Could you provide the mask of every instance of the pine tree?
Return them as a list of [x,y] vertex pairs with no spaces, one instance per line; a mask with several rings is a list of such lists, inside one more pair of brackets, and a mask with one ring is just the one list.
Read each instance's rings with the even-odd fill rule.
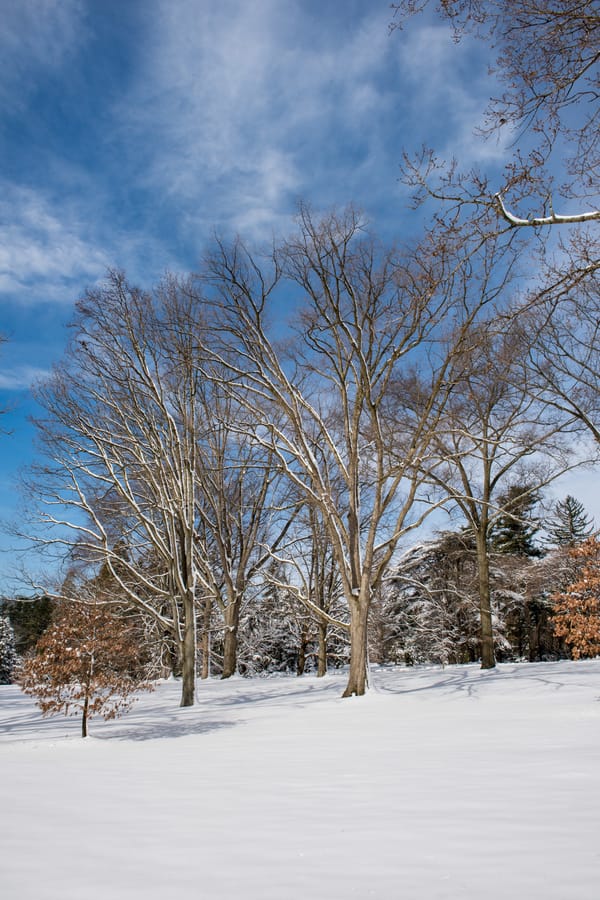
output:
[[13,628],[15,637],[15,645],[17,653],[22,657],[35,647],[37,642],[50,623],[52,618],[53,602],[49,597],[45,596],[30,598],[16,598],[7,602],[6,607],[6,612]]
[[574,547],[591,537],[594,531],[593,521],[586,513],[583,504],[571,495],[567,495],[564,499],[556,502],[553,509],[553,517],[550,521],[547,528],[549,543],[564,547]]
[[554,610],[553,621],[555,634],[569,644],[574,659],[593,657],[600,654],[600,542],[594,536],[569,551],[569,555],[580,568],[578,576],[564,591],[553,595]]
[[12,677],[18,658],[15,647],[15,641],[13,629],[9,620],[3,616],[0,616],[0,684],[8,684],[12,683]]
[[539,525],[532,515],[532,511],[539,499],[537,494],[531,492],[528,486],[518,484],[512,486],[506,493],[499,498],[498,505],[502,511],[495,523],[491,533],[490,547],[497,552],[529,557],[539,557],[541,553],[534,543],[534,537],[539,530]]
[[443,532],[431,540],[413,547],[403,555],[387,582],[384,615],[388,631],[388,657],[394,662],[451,664],[472,662],[481,657],[481,647],[478,602],[478,575],[475,542],[471,533],[464,530],[460,532]]
[[19,683],[26,694],[36,697],[43,714],[82,715],[82,737],[87,737],[87,720],[97,714],[106,719],[112,719],[127,711],[135,700],[133,693],[143,690],[152,690],[152,685],[144,679],[136,632],[122,616],[114,615],[106,604],[65,602],[59,606],[53,623],[38,642],[35,655],[25,660],[19,672]]

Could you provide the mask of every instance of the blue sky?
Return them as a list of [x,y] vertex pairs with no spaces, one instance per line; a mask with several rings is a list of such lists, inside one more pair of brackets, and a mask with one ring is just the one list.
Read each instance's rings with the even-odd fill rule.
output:
[[[288,229],[299,199],[319,210],[354,201],[380,233],[389,238],[406,236],[418,225],[398,176],[402,149],[432,144],[440,154],[491,167],[504,158],[498,142],[482,143],[472,135],[493,88],[485,46],[468,40],[456,46],[446,26],[432,18],[419,18],[403,31],[387,32],[391,14],[387,0],[75,0],[0,0],[0,330],[9,340],[0,350],[0,403],[10,408],[2,424],[12,432],[0,437],[0,518],[15,518],[15,473],[33,457],[28,386],[60,359],[74,300],[89,286],[101,280],[108,266],[123,267],[132,280],[149,285],[165,271],[193,270],[214,228],[259,240]],[[0,589],[12,593],[13,539],[0,538]]]

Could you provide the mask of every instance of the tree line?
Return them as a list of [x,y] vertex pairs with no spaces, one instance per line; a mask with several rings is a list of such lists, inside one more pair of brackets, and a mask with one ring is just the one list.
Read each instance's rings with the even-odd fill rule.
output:
[[[582,504],[571,496],[555,503],[551,515],[544,519],[544,540],[538,540],[541,519],[533,513],[535,501],[516,487],[505,500],[508,511],[492,532],[489,547],[495,654],[500,661],[590,657],[600,652],[600,544]],[[44,714],[80,715],[83,738],[88,734],[88,719],[98,714],[110,720],[128,709],[140,691],[152,689],[155,678],[173,673],[164,663],[162,648],[150,639],[139,612],[123,604],[96,599],[79,602],[53,602],[47,597],[2,601],[0,612],[0,685],[17,680],[24,691],[35,697]],[[465,526],[457,532],[446,531],[410,547],[394,564],[373,597],[368,643],[370,660],[379,664],[455,664],[475,661],[482,656],[477,594],[477,556],[473,536]],[[329,667],[348,663],[348,637],[330,630],[322,634],[319,622],[291,591],[274,590],[271,583],[246,606],[240,616],[238,666],[246,674],[311,671],[324,675]],[[224,675],[222,636],[211,653],[215,674]]]
[[303,207],[294,232],[262,254],[239,241],[214,243],[199,272],[186,278],[168,277],[152,290],[140,290],[118,271],[78,302],[70,345],[52,377],[38,387],[40,460],[28,483],[42,528],[38,542],[67,561],[67,569],[53,595],[76,604],[90,599],[137,610],[150,637],[182,672],[184,706],[193,702],[200,639],[206,667],[211,636],[221,631],[224,676],[235,673],[241,613],[247,605],[282,592],[304,605],[325,633],[329,626],[348,633],[350,649],[347,695],[364,693],[367,677],[368,622],[373,599],[388,574],[397,551],[437,508],[449,508],[461,515],[475,550],[482,665],[495,665],[489,538],[505,517],[581,460],[580,445],[598,397],[584,382],[562,384],[571,406],[553,387],[564,375],[550,358],[564,359],[562,343],[549,344],[560,332],[564,307],[543,294],[515,296],[520,255],[512,241],[455,242],[429,232],[417,247],[386,247],[370,234],[354,208],[317,218]]

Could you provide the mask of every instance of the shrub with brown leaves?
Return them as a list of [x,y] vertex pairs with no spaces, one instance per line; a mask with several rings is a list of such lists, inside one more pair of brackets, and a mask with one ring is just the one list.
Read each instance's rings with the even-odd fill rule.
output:
[[553,621],[555,634],[565,639],[575,659],[594,657],[600,653],[600,542],[596,537],[592,537],[570,551],[569,555],[579,567],[579,573],[575,580],[562,592],[555,593],[552,598],[554,609]]
[[43,714],[82,715],[82,737],[87,737],[87,720],[96,714],[106,719],[112,719],[127,711],[135,700],[134,694],[142,690],[153,690],[152,685],[144,677],[140,657],[140,650],[134,631],[123,617],[113,613],[108,605],[98,603],[63,603],[58,609],[53,622],[37,644],[35,654],[24,661],[18,674],[18,682],[25,693],[35,697]]

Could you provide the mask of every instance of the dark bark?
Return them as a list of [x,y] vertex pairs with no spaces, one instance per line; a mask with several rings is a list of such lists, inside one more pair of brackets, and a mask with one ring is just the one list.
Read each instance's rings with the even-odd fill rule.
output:
[[88,713],[89,703],[89,699],[86,695],[84,702],[82,713],[82,730],[81,734],[82,738],[86,738],[88,733],[87,728]]
[[186,707],[194,705],[195,699],[196,659],[196,628],[193,592],[184,598],[184,634],[180,652],[182,663],[182,693],[180,707]]
[[487,669],[494,668],[496,664],[494,649],[489,569],[489,559],[487,541],[487,537],[481,532],[476,535],[477,545],[478,579],[479,583],[480,630],[481,636],[481,669]]
[[307,652],[309,640],[308,628],[303,626],[300,636],[299,641],[297,662],[296,671],[297,676],[303,675],[305,671],[307,659]]
[[224,653],[223,663],[222,678],[225,679],[230,677],[236,673],[237,669],[238,634],[241,602],[237,597],[236,600],[230,603],[226,609],[225,614]]
[[318,638],[317,677],[322,677],[326,675],[328,670],[327,663],[327,624],[323,622],[318,622]]
[[211,597],[206,597],[203,612],[203,627],[201,639],[201,669],[200,676],[202,680],[208,679],[210,675],[210,631],[212,604]]

